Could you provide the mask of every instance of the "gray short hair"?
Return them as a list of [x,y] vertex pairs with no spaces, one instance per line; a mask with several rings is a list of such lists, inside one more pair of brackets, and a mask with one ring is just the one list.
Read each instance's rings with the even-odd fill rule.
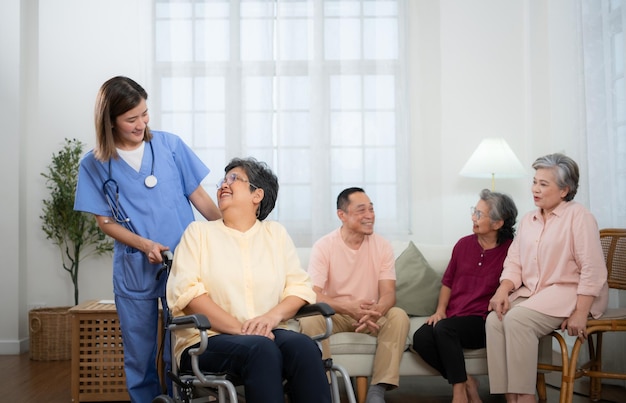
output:
[[518,211],[514,202],[511,197],[505,194],[491,191],[487,189],[483,189],[479,194],[480,199],[486,202],[490,209],[489,218],[492,221],[496,221],[503,220],[503,226],[498,230],[497,239],[497,243],[500,244],[508,239],[513,239],[515,232],[514,226],[516,222]]
[[532,166],[535,170],[540,169],[550,169],[554,170],[556,178],[557,186],[561,189],[570,188],[565,198],[565,201],[569,201],[573,200],[577,192],[579,180],[579,168],[576,162],[572,159],[561,153],[554,153],[537,158]]

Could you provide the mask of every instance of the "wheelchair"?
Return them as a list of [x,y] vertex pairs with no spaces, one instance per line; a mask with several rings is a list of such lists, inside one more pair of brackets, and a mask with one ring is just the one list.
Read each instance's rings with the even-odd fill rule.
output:
[[[207,349],[209,337],[206,331],[211,328],[210,321],[203,315],[198,314],[175,317],[170,316],[168,309],[164,309],[165,322],[165,328],[170,331],[171,370],[166,374],[172,382],[172,393],[173,397],[165,394],[157,396],[151,403],[199,403],[203,402],[238,403],[240,399],[245,401],[245,397],[236,388],[242,384],[241,380],[229,373],[214,373],[203,371],[199,365],[199,356]],[[189,350],[191,361],[192,370],[188,372],[180,372],[174,353],[176,331],[193,327],[199,331],[201,339],[199,346]],[[344,367],[333,363],[332,358],[323,361],[328,376],[332,399],[333,403],[340,403],[339,376],[343,379],[346,393],[349,403],[356,403],[355,395],[349,375]],[[293,319],[315,315],[321,315],[325,317],[326,325],[326,332],[312,337],[313,340],[320,341],[329,337],[332,333],[332,316],[335,312],[330,306],[324,303],[304,305],[296,314]],[[160,271],[165,271],[169,274],[173,257],[172,253],[166,250],[163,254],[163,267]],[[290,386],[286,382],[283,387],[287,391]],[[285,392],[286,402],[289,394]]]

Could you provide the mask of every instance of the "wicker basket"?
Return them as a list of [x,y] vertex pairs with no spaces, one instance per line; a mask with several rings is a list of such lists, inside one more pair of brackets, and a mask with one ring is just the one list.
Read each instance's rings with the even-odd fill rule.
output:
[[57,307],[53,308],[43,308],[33,309],[29,311],[30,344],[30,359],[39,361],[68,360],[71,358],[71,317],[69,311],[69,307]]

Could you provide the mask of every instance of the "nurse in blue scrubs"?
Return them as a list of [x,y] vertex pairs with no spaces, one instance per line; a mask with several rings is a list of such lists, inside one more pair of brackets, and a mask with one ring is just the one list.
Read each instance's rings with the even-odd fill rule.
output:
[[220,218],[221,214],[214,202],[200,184],[210,171],[183,141],[173,134],[150,130],[146,91],[137,83],[127,77],[114,77],[103,84],[98,93],[95,110],[96,146],[81,159],[74,209],[94,214],[100,229],[115,240],[113,263],[113,286],[124,346],[124,368],[126,373],[127,387],[132,402],[142,403],[149,402],[161,392],[156,363],[157,349],[158,305],[159,299],[164,299],[166,276],[157,276],[162,261],[161,252],[175,249],[183,232],[194,217],[191,203],[208,221]]

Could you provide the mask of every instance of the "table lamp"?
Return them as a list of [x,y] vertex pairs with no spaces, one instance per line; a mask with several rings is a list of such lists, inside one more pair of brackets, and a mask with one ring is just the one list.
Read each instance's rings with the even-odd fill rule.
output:
[[491,178],[492,182],[492,191],[495,191],[495,179],[496,175],[500,178],[513,178],[525,176],[527,173],[519,160],[507,143],[503,138],[484,138],[462,168],[459,174],[462,176],[476,178]]

